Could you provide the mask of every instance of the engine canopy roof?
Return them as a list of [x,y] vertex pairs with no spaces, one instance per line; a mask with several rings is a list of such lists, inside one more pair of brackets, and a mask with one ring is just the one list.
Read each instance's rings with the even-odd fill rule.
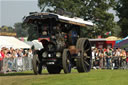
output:
[[69,24],[74,24],[74,25],[86,27],[87,26],[93,26],[94,24],[92,22],[86,21],[81,18],[75,17],[71,18],[66,16],[58,15],[60,14],[50,13],[41,13],[33,12],[35,13],[30,13],[30,15],[26,17],[23,18],[23,23],[33,23],[33,21],[40,20],[53,19],[58,22],[61,22]]

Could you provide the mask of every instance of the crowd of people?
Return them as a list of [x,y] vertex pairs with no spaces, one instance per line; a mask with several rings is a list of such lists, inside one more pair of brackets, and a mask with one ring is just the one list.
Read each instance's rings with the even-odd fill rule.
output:
[[[3,62],[4,59],[9,59],[15,61],[16,57],[19,62],[17,64],[23,63],[22,62],[22,58],[27,57],[32,58],[33,57],[32,50],[30,49],[25,50],[21,49],[13,49],[12,47],[10,48],[2,47],[0,51],[0,72],[2,70]],[[13,62],[9,63],[11,62],[10,61],[6,62],[9,64],[14,63]],[[21,61],[21,62],[20,63],[20,61]]]
[[105,49],[107,48],[101,49],[94,48],[92,51],[92,67],[95,69],[120,69],[118,68],[126,69],[127,68],[128,60],[128,53],[125,49],[115,48],[117,49],[109,48]]
[[[92,49],[92,68],[97,69],[120,69],[118,68],[127,69],[128,67],[128,52],[124,49],[116,48],[118,49],[109,48],[105,49],[107,48],[101,49],[96,48]],[[21,57],[22,58],[28,57],[32,59],[33,57],[32,51],[31,49],[27,50],[19,49],[8,48],[3,47],[2,49],[1,47],[0,54],[0,71],[2,70],[3,62],[3,61],[6,57],[6,59],[11,59],[15,60],[17,57],[19,61],[17,62],[20,64]]]

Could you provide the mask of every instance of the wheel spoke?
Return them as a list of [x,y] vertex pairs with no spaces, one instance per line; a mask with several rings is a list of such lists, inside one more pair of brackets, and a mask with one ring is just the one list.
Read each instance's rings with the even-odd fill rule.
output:
[[87,52],[91,49],[89,48],[84,51],[85,52]]
[[85,43],[84,48],[86,48],[88,44],[88,42],[86,42],[86,45]]
[[86,61],[91,58],[89,56],[85,56],[87,57],[83,58],[85,64],[89,66],[89,63]]
[[90,59],[90,56],[86,56],[86,58]]
[[86,61],[83,62],[88,66],[89,66],[89,63]]

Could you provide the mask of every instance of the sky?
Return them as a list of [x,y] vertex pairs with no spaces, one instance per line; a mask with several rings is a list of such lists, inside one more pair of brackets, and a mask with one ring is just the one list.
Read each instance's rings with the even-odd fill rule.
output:
[[[38,1],[39,0],[0,0],[0,27],[4,25],[8,26],[12,26],[13,27],[16,22],[22,22],[23,17],[28,15],[30,13],[28,12],[33,12],[37,11],[35,12],[40,12],[40,10],[38,6],[37,7]],[[111,9],[108,11],[115,14],[115,12]],[[118,17],[115,17],[115,21],[118,21]]]
[[36,12],[34,11],[40,12],[40,10],[38,6],[37,7],[38,1],[39,0],[0,0],[0,26],[4,25],[8,26],[12,26],[13,28],[14,24],[14,23],[18,22],[22,22],[23,17],[28,15],[30,11],[31,12]]

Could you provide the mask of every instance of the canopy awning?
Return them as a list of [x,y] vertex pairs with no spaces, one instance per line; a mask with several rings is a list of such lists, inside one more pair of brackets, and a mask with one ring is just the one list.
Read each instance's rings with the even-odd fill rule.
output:
[[14,37],[4,36],[0,36],[0,47],[13,47],[14,49],[21,48],[30,48],[30,46],[23,42]]
[[115,44],[114,47],[115,48],[123,48],[121,47],[126,48],[128,48],[124,46],[128,46],[127,43],[128,45],[128,39],[125,40],[124,40],[120,42]]
[[111,37],[107,37],[106,40],[120,40],[122,39],[114,36],[109,36]]

